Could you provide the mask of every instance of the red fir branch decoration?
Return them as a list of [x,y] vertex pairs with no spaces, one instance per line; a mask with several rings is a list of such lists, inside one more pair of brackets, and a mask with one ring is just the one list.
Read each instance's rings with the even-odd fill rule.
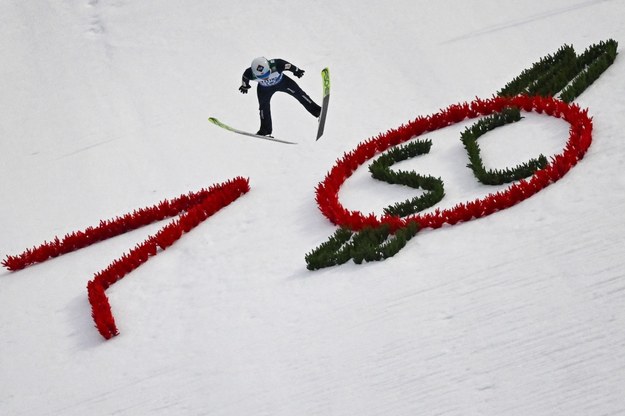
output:
[[165,200],[154,206],[137,210],[123,216],[100,222],[98,226],[92,227],[66,235],[62,240],[56,237],[50,242],[45,242],[14,256],[9,256],[1,263],[10,270],[15,271],[79,249],[155,222],[178,215],[179,219],[174,219],[154,235],[149,237],[126,254],[115,260],[105,269],[95,274],[93,279],[87,285],[88,298],[92,308],[92,315],[96,328],[105,339],[109,339],[119,334],[106,293],[106,289],[158,253],[168,248],[184,234],[188,232],[218,211],[249,191],[249,179],[238,177],[231,180],[196,192],[183,195],[171,201]]
[[[514,205],[528,198],[563,176],[583,158],[592,141],[592,122],[587,110],[582,110],[575,104],[569,104],[552,97],[519,95],[515,97],[502,97],[496,96],[490,99],[476,98],[473,102],[452,105],[433,115],[418,118],[413,121],[359,144],[357,148],[338,159],[323,181],[316,188],[316,202],[323,215],[336,225],[359,231],[366,227],[376,227],[387,224],[393,232],[414,221],[418,223],[420,228],[438,228],[446,224],[454,224],[485,216]],[[417,214],[401,218],[387,215],[378,218],[373,214],[365,215],[358,211],[348,211],[339,201],[338,194],[341,187],[357,168],[375,156],[398,144],[403,143],[424,133],[429,132],[472,118],[489,115],[500,111],[506,107],[518,107],[527,112],[536,112],[563,119],[570,124],[569,138],[563,152],[553,157],[550,163],[544,168],[537,171],[529,179],[520,181],[511,185],[504,191],[489,195],[482,199],[459,204],[451,209],[437,210],[432,213]]]

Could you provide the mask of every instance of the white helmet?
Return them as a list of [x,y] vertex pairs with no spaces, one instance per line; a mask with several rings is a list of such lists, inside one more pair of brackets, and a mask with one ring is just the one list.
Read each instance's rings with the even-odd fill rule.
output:
[[251,66],[252,71],[255,77],[261,79],[267,78],[271,72],[268,60],[264,57],[258,57],[253,60]]

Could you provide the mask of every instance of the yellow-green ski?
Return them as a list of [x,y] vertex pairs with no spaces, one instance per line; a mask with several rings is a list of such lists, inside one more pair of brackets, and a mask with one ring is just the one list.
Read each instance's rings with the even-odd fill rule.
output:
[[316,140],[317,140],[323,135],[330,95],[330,77],[329,70],[326,66],[321,72],[322,79],[323,83],[323,94],[322,107],[320,115]]

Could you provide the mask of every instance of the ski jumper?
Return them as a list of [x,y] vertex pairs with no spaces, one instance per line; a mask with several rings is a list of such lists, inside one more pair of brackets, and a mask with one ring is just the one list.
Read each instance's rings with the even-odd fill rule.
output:
[[295,81],[287,76],[283,71],[289,71],[300,77],[302,76],[304,71],[284,60],[280,59],[268,60],[270,71],[265,73],[262,77],[258,77],[254,74],[262,71],[255,70],[254,72],[250,66],[244,72],[242,78],[242,88],[246,90],[250,88],[250,80],[258,82],[257,91],[257,95],[259,104],[260,122],[260,128],[257,134],[264,135],[268,135],[272,133],[272,127],[271,108],[270,104],[271,98],[275,92],[284,92],[296,98],[306,109],[309,113],[315,117],[319,117],[322,108],[314,102],[299,86]]

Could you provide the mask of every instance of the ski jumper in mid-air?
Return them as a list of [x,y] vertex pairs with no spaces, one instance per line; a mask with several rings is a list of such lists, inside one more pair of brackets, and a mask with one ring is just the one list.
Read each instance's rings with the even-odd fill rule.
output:
[[270,101],[274,93],[279,91],[287,93],[297,99],[307,110],[311,114],[315,117],[319,117],[321,112],[321,107],[314,102],[299,86],[295,81],[287,76],[283,71],[289,71],[299,78],[303,76],[305,71],[286,61],[281,59],[273,59],[269,60],[263,57],[253,59],[251,66],[244,71],[242,78],[242,85],[238,88],[241,93],[246,94],[250,88],[250,81],[254,81],[258,82],[257,91],[257,95],[259,103],[260,121],[260,128],[257,134],[265,136],[272,134],[272,123]]

